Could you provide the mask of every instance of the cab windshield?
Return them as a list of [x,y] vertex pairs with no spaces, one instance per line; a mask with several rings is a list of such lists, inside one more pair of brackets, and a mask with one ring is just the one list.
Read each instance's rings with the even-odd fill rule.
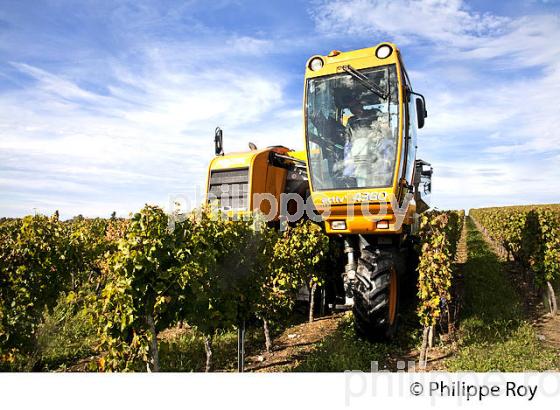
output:
[[314,190],[327,190],[384,187],[392,185],[396,158],[398,131],[398,91],[395,65],[359,70],[372,83],[385,92],[387,99],[376,94],[353,76],[345,73],[329,76],[309,79],[307,84],[306,121],[306,136],[312,185]]

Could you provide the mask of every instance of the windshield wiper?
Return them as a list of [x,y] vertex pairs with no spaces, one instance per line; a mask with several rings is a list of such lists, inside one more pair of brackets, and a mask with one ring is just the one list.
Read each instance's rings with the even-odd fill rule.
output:
[[388,95],[388,92],[381,89],[377,84],[373,83],[363,74],[358,71],[350,65],[344,65],[338,68],[340,68],[352,76],[366,88],[378,96],[383,99],[387,99]]

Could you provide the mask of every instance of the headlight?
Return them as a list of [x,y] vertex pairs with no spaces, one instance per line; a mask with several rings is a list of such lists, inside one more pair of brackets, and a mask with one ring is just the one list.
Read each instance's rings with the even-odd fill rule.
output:
[[346,230],[346,222],[343,220],[336,220],[331,222],[331,229],[334,230]]
[[388,229],[389,227],[389,222],[387,221],[378,221],[376,227],[377,225],[377,229]]
[[309,66],[310,70],[315,71],[317,71],[323,68],[324,63],[322,59],[318,57],[317,57],[315,58],[314,58],[310,61]]
[[375,53],[377,58],[382,59],[384,59],[390,56],[391,55],[393,50],[391,46],[384,44],[386,45],[382,45],[377,48]]

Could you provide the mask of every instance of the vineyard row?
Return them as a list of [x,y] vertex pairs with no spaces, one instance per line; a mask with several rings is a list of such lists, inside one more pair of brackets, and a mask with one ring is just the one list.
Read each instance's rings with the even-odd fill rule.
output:
[[502,251],[505,257],[518,263],[523,269],[532,285],[546,294],[551,312],[556,315],[557,309],[557,303],[553,284],[560,276],[560,206],[556,205],[504,207],[474,209],[469,212],[471,216],[486,234]]
[[[60,221],[57,214],[50,217],[39,215],[16,219],[0,219],[0,369],[33,368],[39,331],[46,315],[58,306],[64,306],[67,315],[73,315],[97,329],[95,348],[98,357],[89,370],[159,370],[157,333],[184,321],[204,335],[208,370],[211,366],[212,336],[217,331],[238,326],[242,321],[257,318],[263,323],[267,349],[271,347],[268,325],[282,323],[293,309],[299,289],[306,285],[312,292],[322,285],[337,256],[332,241],[317,224],[307,221],[299,223],[282,232],[260,223],[258,215],[250,220],[232,222],[205,210],[194,213],[169,229],[169,218],[160,208],[147,206],[129,219],[89,219],[78,217],[68,221]],[[418,273],[419,319],[426,330],[447,316],[452,297],[453,263],[464,220],[464,212],[436,212],[422,215]]]

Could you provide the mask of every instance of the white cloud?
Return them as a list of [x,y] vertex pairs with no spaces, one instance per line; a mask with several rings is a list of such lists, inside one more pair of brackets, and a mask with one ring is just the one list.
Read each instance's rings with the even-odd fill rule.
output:
[[501,67],[508,68],[513,63],[515,67],[530,67],[558,63],[560,56],[560,44],[557,40],[560,36],[560,15],[535,15],[533,16],[526,16],[511,20],[502,26],[502,31],[497,35],[482,36],[479,42],[468,50],[464,50],[456,56],[467,61],[472,59],[483,60],[497,59],[501,58],[505,60]]
[[468,9],[462,0],[335,0],[322,2],[316,7],[313,13],[318,29],[325,33],[335,35],[341,32],[355,35],[368,36],[388,33],[401,43],[407,43],[412,41],[416,38],[428,38],[436,42],[441,42],[458,46],[470,46],[474,43],[479,43],[480,36],[497,33],[508,19],[494,15],[477,13]]
[[441,208],[464,208],[558,202],[558,197],[555,192],[551,191],[551,187],[560,176],[554,161],[542,161],[537,165],[532,161],[502,159],[498,158],[492,161],[475,163],[471,161],[457,158],[450,158],[439,161],[438,166],[435,171],[433,184],[434,204]]
[[52,94],[65,99],[92,100],[98,100],[104,97],[85,91],[72,82],[41,69],[24,63],[12,63],[13,66],[22,72],[36,79],[38,83],[36,87],[50,94]]
[[258,39],[253,37],[246,36],[236,37],[229,39],[226,43],[233,53],[240,53],[252,55],[262,55],[272,50],[274,43],[270,40],[262,39]]
[[319,4],[314,10],[313,14],[317,28],[324,33],[330,35],[351,35],[365,37],[376,35],[387,36],[402,44],[429,42],[433,56],[437,56],[440,63],[453,58],[465,61],[503,58],[517,66],[548,65],[559,61],[560,53],[560,42],[556,41],[560,35],[560,15],[533,15],[509,18],[488,13],[479,13],[471,10],[463,0],[327,0]]
[[[171,50],[161,50],[157,53],[147,53],[140,69],[113,62],[107,70],[118,74],[108,85],[109,94],[100,95],[80,87],[79,82],[87,75],[73,67],[72,75],[52,72],[26,63],[14,62],[12,66],[31,79],[30,86],[0,93],[0,189],[6,195],[0,203],[3,215],[19,208],[18,214],[29,213],[33,207],[46,212],[55,206],[67,216],[92,211],[92,215],[106,215],[113,210],[125,215],[145,202],[156,202],[166,206],[169,194],[182,193],[193,194],[196,185],[204,184],[207,165],[213,153],[213,133],[215,125],[223,126],[225,134],[225,146],[228,151],[245,150],[250,139],[261,146],[299,143],[300,118],[293,116],[293,108],[285,105],[282,78],[257,70],[247,71],[231,62],[227,67],[218,68],[200,63],[197,69],[190,67],[194,60],[190,55],[181,65]],[[6,196],[24,199],[17,204],[6,200]]]

